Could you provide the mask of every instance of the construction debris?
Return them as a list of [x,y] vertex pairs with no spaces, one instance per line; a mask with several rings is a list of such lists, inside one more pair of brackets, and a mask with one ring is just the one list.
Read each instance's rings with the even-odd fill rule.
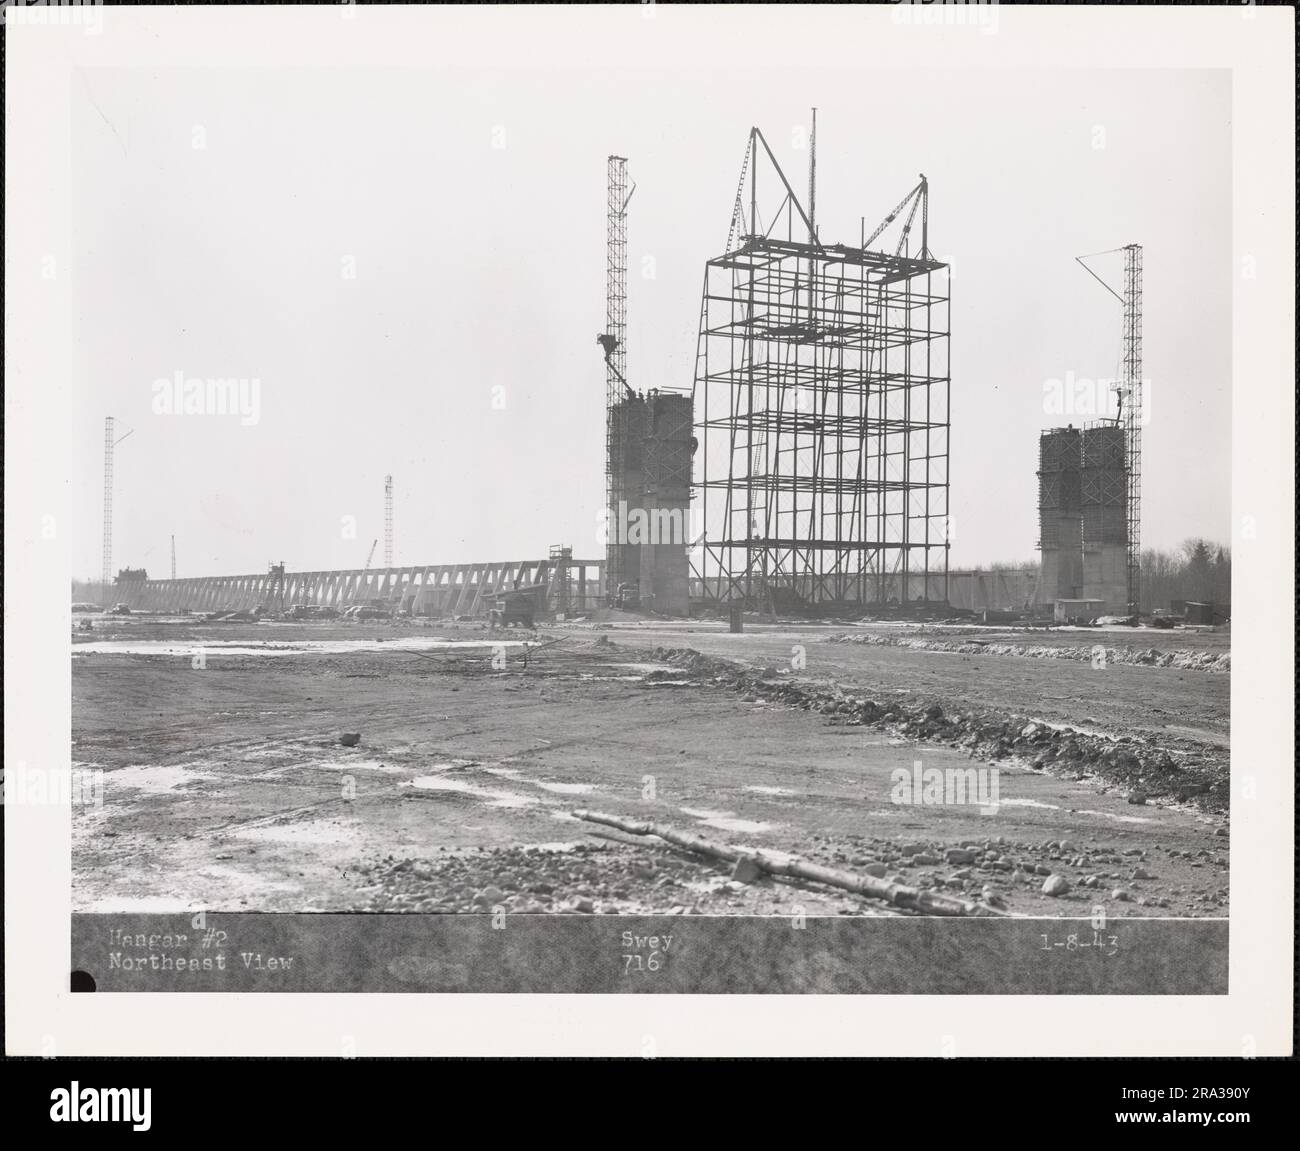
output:
[[761,872],[807,880],[882,900],[901,908],[941,916],[993,916],[1001,913],[986,905],[890,882],[867,875],[859,875],[806,862],[794,857],[777,857],[764,852],[714,842],[703,837],[652,822],[627,820],[610,814],[578,809],[570,813],[577,819],[606,825],[634,835],[652,835],[693,852],[729,861],[746,861]]

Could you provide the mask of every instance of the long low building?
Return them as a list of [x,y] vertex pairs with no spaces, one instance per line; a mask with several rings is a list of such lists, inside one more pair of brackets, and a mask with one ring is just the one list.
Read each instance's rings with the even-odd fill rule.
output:
[[1040,579],[1040,567],[1036,563],[1021,568],[957,570],[948,572],[948,600],[953,607],[971,610],[1022,611],[1032,609],[1038,602]]
[[[492,563],[298,572],[284,571],[282,598],[275,572],[244,575],[199,577],[177,580],[121,579],[106,590],[101,583],[73,583],[72,601],[106,604],[124,603],[136,611],[217,611],[314,604],[339,608],[376,601],[412,615],[481,615],[486,597],[509,587],[551,582],[555,564],[550,559]],[[1016,568],[951,570],[947,576],[948,601],[955,609],[1022,611],[1037,604],[1041,574],[1037,564]],[[560,611],[585,612],[600,608],[604,591],[604,560],[567,560],[566,576],[550,598]],[[924,593],[923,577],[914,574],[909,581],[909,601]],[[930,577],[930,596],[942,598],[942,576]]]
[[92,584],[80,592],[74,584],[73,599],[127,604],[133,611],[203,611],[289,608],[298,603],[338,608],[378,602],[402,612],[419,615],[482,615],[487,596],[513,587],[555,583],[550,599],[564,611],[594,610],[602,591],[602,561],[567,559],[563,577],[556,583],[553,559],[508,562],[321,571],[270,571],[256,574],[200,577],[173,580],[121,579],[108,589]]

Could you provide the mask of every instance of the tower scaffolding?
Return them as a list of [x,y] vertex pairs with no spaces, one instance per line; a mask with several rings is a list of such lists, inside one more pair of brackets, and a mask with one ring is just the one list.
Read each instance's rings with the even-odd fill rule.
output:
[[384,563],[386,568],[392,568],[394,561],[393,538],[393,479],[392,475],[386,475],[384,486]]
[[[815,604],[948,601],[949,298],[945,264],[933,258],[928,245],[928,184],[924,176],[868,238],[864,227],[858,245],[823,244],[816,220],[805,212],[759,129],[751,128],[725,253],[706,262],[694,393],[700,461],[696,486],[702,534],[692,553],[692,594],[716,602]],[[904,219],[891,251],[881,239],[899,217]],[[810,165],[810,209],[815,200],[814,160]],[[920,212],[920,241],[911,235]]]
[[[1141,609],[1141,532],[1142,428],[1145,416],[1143,378],[1143,250],[1140,244],[1132,243],[1119,248],[1077,257],[1076,261],[1122,305],[1122,334],[1121,377],[1117,384],[1118,411],[1115,417],[1097,423],[1123,429],[1123,469],[1126,474],[1123,496],[1127,610],[1136,615]],[[1113,287],[1087,263],[1090,259],[1119,252],[1125,252],[1123,293]]]
[[626,407],[622,401],[631,388],[626,381],[627,207],[631,194],[628,190],[627,158],[610,154],[607,159],[607,266],[605,332],[597,339],[605,349],[606,381],[606,507],[613,523],[609,524],[605,575],[607,602],[612,602],[625,578],[624,549],[619,546],[616,528],[620,505],[626,499],[624,451],[628,436]]
[[1125,270],[1123,362],[1124,379],[1122,396],[1127,472],[1126,508],[1127,530],[1127,584],[1129,613],[1138,614],[1141,602],[1141,565],[1140,532],[1141,522],[1142,432],[1144,405],[1142,366],[1142,304],[1143,256],[1141,244],[1130,244],[1125,247]]
[[102,574],[103,596],[109,596],[113,577],[112,568],[112,548],[114,461],[115,435],[114,418],[110,416],[105,418],[102,533]]

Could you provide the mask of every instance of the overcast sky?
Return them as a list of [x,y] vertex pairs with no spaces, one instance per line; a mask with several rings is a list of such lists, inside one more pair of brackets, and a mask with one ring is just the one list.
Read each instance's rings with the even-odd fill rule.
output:
[[[1035,559],[1037,433],[1066,421],[1044,404],[1046,380],[1115,376],[1120,350],[1120,307],[1073,259],[1134,241],[1145,245],[1145,372],[1153,395],[1144,456],[1144,545],[1170,547],[1192,534],[1228,541],[1230,508],[1231,90],[1228,72],[966,72],[730,71],[130,70],[82,70],[74,97],[76,364],[67,432],[76,444],[74,573],[100,571],[103,417],[119,419],[113,563],[167,575],[169,535],[175,533],[179,575],[252,573],[281,558],[293,569],[360,567],[383,528],[383,476],[394,475],[397,564],[524,559],[562,542],[593,558],[603,493],[604,371],[594,335],[604,327],[605,155],[623,153],[638,187],[629,210],[629,374],[636,387],[691,387],[704,260],[723,248],[749,125],[761,127],[797,190],[806,183],[806,152],[798,146],[812,104],[818,111],[818,222],[823,242],[851,242],[881,219],[925,171],[930,181],[930,248],[952,264],[952,505],[956,526],[953,566]],[[155,382],[177,376],[258,379],[259,417],[157,414]],[[1119,286],[1122,256],[1094,263]]]

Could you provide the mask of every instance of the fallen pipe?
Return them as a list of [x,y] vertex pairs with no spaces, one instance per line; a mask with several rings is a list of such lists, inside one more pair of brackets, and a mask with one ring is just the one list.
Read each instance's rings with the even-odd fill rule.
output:
[[774,858],[763,852],[716,843],[701,836],[648,821],[632,821],[605,813],[577,809],[571,813],[576,819],[606,825],[636,836],[653,835],[669,843],[706,856],[731,861],[748,858],[763,872],[808,880],[885,901],[894,906],[940,916],[958,916],[993,917],[1005,914],[988,905],[818,865],[793,858]]

